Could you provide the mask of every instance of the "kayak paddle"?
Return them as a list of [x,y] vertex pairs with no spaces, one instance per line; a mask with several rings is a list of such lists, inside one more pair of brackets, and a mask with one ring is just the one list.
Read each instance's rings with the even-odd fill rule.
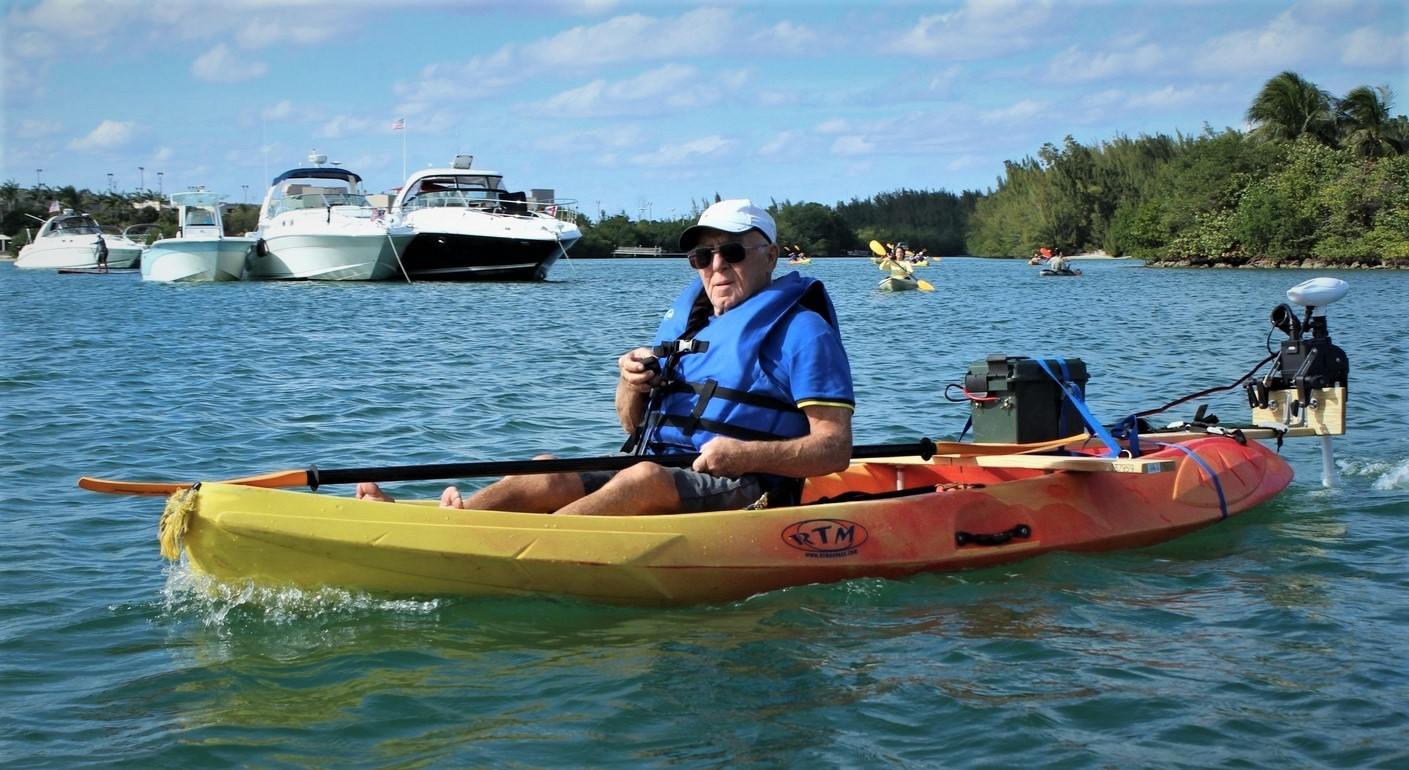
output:
[[[222,483],[269,488],[290,488],[306,486],[314,490],[323,485],[365,482],[390,482],[553,473],[621,470],[643,461],[650,461],[668,467],[689,467],[700,455],[691,453],[664,455],[618,455],[583,458],[560,458],[540,460],[498,461],[341,469],[295,469],[227,480]],[[912,444],[888,444],[857,446],[853,448],[852,459],[918,456],[927,461],[937,454],[964,456],[1025,453],[1050,450],[1088,437],[1083,435],[1032,444],[981,444],[954,442],[934,442],[925,437]],[[188,482],[134,482],[102,479],[84,476],[77,481],[81,489],[108,494],[146,496],[163,496],[194,486]]]

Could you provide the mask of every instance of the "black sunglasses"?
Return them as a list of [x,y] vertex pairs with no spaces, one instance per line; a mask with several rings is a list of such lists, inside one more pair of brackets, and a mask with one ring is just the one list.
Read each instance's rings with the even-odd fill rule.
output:
[[731,264],[737,264],[745,259],[749,250],[761,248],[765,248],[770,244],[762,244],[747,246],[739,242],[727,242],[710,247],[698,247],[688,251],[688,261],[694,269],[704,269],[710,267],[713,263],[713,257],[716,252]]

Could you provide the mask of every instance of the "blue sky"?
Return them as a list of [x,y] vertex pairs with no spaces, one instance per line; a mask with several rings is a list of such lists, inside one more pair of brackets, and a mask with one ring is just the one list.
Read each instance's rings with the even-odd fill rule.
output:
[[201,185],[235,202],[260,200],[272,176],[299,165],[313,148],[364,176],[369,192],[389,191],[414,169],[447,164],[456,153],[473,154],[476,166],[502,172],[510,189],[551,188],[585,212],[661,218],[684,216],[715,196],[830,204],[901,189],[985,190],[994,187],[1006,160],[1020,160],[1069,135],[1088,145],[1121,136],[1243,128],[1246,107],[1267,79],[1290,69],[1339,97],[1360,84],[1394,89],[1394,114],[1409,114],[1409,13],[1403,0],[1166,0],[1156,3],[1091,0],[656,2],[585,0],[12,0],[0,3],[0,86],[3,90],[0,180],[103,190],[159,189],[167,193]]

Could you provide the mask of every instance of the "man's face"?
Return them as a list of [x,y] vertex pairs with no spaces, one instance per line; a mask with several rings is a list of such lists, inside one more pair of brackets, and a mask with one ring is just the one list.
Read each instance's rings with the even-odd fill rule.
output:
[[754,229],[742,235],[710,230],[701,235],[695,247],[715,247],[728,242],[739,242],[746,248],[743,260],[732,264],[719,253],[713,254],[711,264],[697,270],[717,316],[737,306],[771,283],[779,252],[776,244],[770,244],[764,236]]

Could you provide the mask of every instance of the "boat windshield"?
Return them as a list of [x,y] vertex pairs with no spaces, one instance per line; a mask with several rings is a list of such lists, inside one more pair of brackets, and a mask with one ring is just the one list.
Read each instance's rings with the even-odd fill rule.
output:
[[338,206],[351,206],[366,207],[370,205],[365,196],[351,193],[306,193],[287,196],[277,201],[273,209],[274,214],[300,209],[320,209]]
[[101,232],[99,227],[95,220],[86,216],[76,216],[72,217],[66,217],[55,221],[49,234],[68,236],[97,234]]
[[498,202],[502,193],[506,192],[499,175],[464,174],[462,175],[430,176],[418,180],[403,196],[403,207],[409,209],[431,207],[472,207],[477,208],[491,206]]

